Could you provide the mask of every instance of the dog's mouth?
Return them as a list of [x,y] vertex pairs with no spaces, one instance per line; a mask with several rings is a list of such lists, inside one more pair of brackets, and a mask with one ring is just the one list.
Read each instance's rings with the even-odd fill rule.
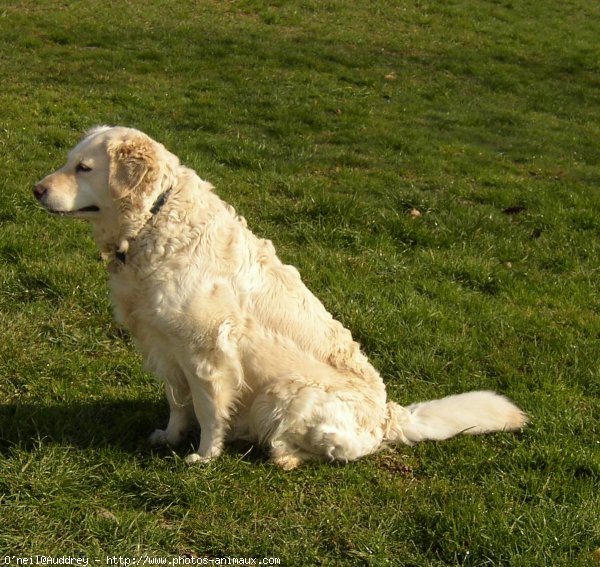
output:
[[62,216],[76,216],[82,214],[91,213],[95,213],[100,211],[99,207],[95,205],[92,205],[84,207],[74,210],[63,210],[47,209],[50,213],[55,215]]
[[94,205],[90,205],[77,210],[76,212],[99,212],[100,210],[100,208],[98,206]]

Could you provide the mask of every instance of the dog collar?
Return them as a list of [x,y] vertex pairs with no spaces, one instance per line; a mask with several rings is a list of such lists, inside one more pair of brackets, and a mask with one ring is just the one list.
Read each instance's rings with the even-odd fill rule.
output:
[[160,194],[155,201],[152,206],[150,210],[153,216],[158,213],[165,203],[172,189],[170,188]]
[[125,252],[117,251],[115,254],[115,258],[117,262],[121,264],[125,264],[127,256]]
[[[144,226],[148,223],[150,219],[158,214],[166,202],[168,197],[172,190],[172,188],[169,188],[161,193],[156,199],[150,209],[151,217],[145,222]],[[126,265],[127,260],[127,253],[122,251],[118,251],[114,253],[114,257],[118,264]]]

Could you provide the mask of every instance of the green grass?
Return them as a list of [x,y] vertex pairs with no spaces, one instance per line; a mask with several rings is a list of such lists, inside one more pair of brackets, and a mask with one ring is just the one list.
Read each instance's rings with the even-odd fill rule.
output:
[[[591,0],[397,2],[382,0],[72,2],[22,0],[0,5],[0,161],[3,173],[0,212],[0,555],[152,556],[277,557],[286,565],[516,566],[524,567],[592,565],[600,540],[600,7]],[[30,198],[31,184],[58,166],[84,129],[100,123],[134,125],[166,144],[247,218],[256,233],[273,239],[284,261],[297,265],[309,286],[352,331],[382,373],[392,397],[403,404],[481,387],[508,394],[531,415],[532,424],[523,434],[457,439],[386,452],[347,466],[312,464],[287,474],[272,467],[259,449],[236,445],[206,468],[186,468],[181,453],[150,452],[144,438],[168,416],[159,386],[146,374],[127,336],[112,323],[103,269],[85,224],[47,217]]]

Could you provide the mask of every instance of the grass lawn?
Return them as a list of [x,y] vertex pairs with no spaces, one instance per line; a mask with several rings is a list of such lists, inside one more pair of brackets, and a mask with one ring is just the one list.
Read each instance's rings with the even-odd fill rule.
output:
[[[592,0],[550,1],[243,0],[90,2],[19,0],[0,3],[0,166],[0,562],[38,555],[84,557],[106,563],[106,557],[279,558],[282,565],[514,566],[525,567],[595,565],[593,554],[600,544],[600,4]],[[532,425],[521,434],[456,439],[385,452],[349,465],[311,464],[287,474],[273,467],[260,449],[237,444],[205,468],[187,468],[180,453],[150,451],[144,440],[169,414],[159,386],[144,371],[128,336],[112,322],[105,273],[85,223],[52,218],[38,208],[31,195],[31,184],[57,167],[85,129],[103,123],[135,126],[155,137],[216,186],[219,194],[244,215],[255,232],[274,241],[283,260],[297,266],[311,289],[354,334],[383,375],[392,398],[403,404],[473,389],[493,389],[508,395],[530,414]]]

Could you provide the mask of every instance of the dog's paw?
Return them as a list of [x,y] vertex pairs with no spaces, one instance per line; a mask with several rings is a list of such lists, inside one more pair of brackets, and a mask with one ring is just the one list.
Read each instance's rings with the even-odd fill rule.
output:
[[160,447],[164,446],[175,445],[174,441],[168,434],[166,430],[157,429],[148,437],[148,442],[151,446]]
[[204,457],[197,453],[191,453],[185,457],[184,461],[188,466],[203,465],[208,463],[215,458],[214,457],[206,456]]
[[290,471],[296,468],[303,463],[302,459],[295,455],[289,454],[281,455],[273,458],[272,461],[275,465],[279,467],[285,471]]

